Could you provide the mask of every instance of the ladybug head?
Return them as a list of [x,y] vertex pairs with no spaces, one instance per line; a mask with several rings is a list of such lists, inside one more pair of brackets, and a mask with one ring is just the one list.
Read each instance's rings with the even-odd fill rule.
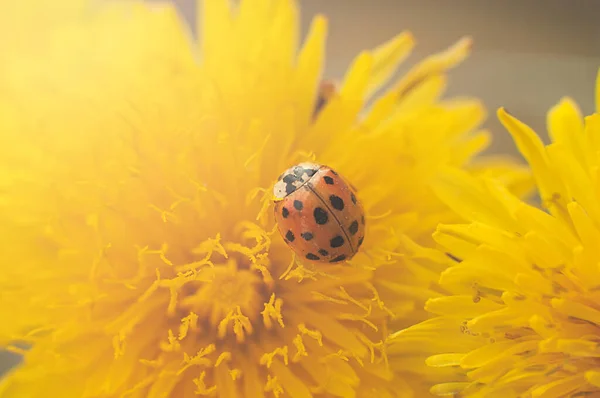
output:
[[322,166],[316,163],[304,162],[291,167],[282,173],[279,177],[273,188],[274,200],[281,200],[298,189],[308,181]]

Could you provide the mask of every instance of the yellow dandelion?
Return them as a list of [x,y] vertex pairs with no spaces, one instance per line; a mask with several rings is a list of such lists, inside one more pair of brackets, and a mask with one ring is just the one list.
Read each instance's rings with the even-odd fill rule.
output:
[[[548,127],[552,143],[546,146],[530,128],[501,108],[497,114],[533,170],[541,200],[541,209],[517,199],[491,179],[476,179],[458,171],[449,173],[437,181],[436,188],[442,198],[470,223],[441,225],[435,235],[436,241],[462,261],[442,272],[440,284],[450,294],[430,299],[425,307],[437,317],[395,334],[392,351],[408,351],[407,344],[421,345],[429,355],[427,363],[442,382],[430,389],[434,394],[476,397],[534,397],[539,398],[600,396],[600,280],[598,246],[600,239],[600,195],[598,173],[600,162],[600,113],[582,118],[578,105],[566,97],[548,113]],[[600,73],[597,82],[597,106],[600,111]]]
[[[479,102],[469,99],[439,100],[445,85],[445,72],[468,55],[469,39],[423,61],[376,99],[363,116],[363,106],[390,77],[414,45],[412,37],[405,33],[355,59],[338,91],[328,91],[324,107],[317,98],[327,25],[324,16],[317,17],[299,51],[297,8],[293,1],[244,1],[234,6],[222,0],[203,2],[198,41],[193,39],[172,6],[134,2],[36,1],[36,7],[5,3],[0,14],[0,34],[16,40],[0,42],[0,227],[2,262],[0,277],[0,346],[23,356],[23,362],[0,381],[1,397],[189,397],[201,395],[228,397],[395,396],[410,395],[403,361],[388,360],[386,340],[390,329],[425,318],[422,306],[443,267],[438,252],[424,248],[439,220],[454,221],[459,217],[434,196],[427,183],[448,166],[464,167],[478,174],[499,177],[516,193],[526,188],[527,173],[509,162],[491,158],[478,163],[470,161],[488,142],[488,133],[475,130],[486,114]],[[316,161],[338,170],[356,186],[367,215],[366,239],[360,252],[350,261],[335,265],[319,265],[294,256],[275,229],[271,199],[272,185],[283,170],[300,161]]]

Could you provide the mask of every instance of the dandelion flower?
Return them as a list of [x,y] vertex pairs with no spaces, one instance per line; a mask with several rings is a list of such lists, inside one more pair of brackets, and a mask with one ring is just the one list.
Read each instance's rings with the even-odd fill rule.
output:
[[[299,51],[297,8],[292,1],[244,1],[234,6],[223,0],[205,1],[196,42],[171,6],[131,2],[37,1],[37,10],[6,3],[0,17],[2,36],[16,39],[0,43],[0,137],[0,230],[3,258],[0,276],[0,346],[23,356],[23,362],[0,381],[0,397],[188,397],[206,395],[227,397],[394,396],[410,394],[400,366],[387,360],[385,341],[391,326],[416,322],[426,316],[420,308],[439,273],[435,252],[423,248],[439,220],[452,221],[459,217],[434,196],[426,184],[448,165],[501,178],[509,189],[519,192],[526,184],[527,172],[503,160],[470,161],[488,142],[487,132],[475,131],[485,114],[479,102],[470,99],[438,100],[445,85],[445,72],[466,57],[470,40],[464,40],[442,53],[426,59],[382,94],[364,114],[362,109],[412,49],[412,37],[405,33],[355,59],[337,91],[328,91],[325,105],[316,99],[323,59],[326,19],[317,17]],[[280,172],[299,161],[316,161],[333,167],[356,185],[367,214],[367,235],[362,250],[350,262],[324,266],[294,257],[274,228],[270,190]]]
[[[582,117],[576,104],[567,97],[548,112],[548,128],[552,143],[546,146],[530,128],[502,109],[497,112],[500,120],[512,135],[518,147],[532,168],[541,200],[541,209],[516,198],[491,179],[476,179],[460,171],[450,172],[436,182],[436,190],[447,204],[471,223],[441,225],[434,236],[438,243],[462,261],[442,272],[440,284],[449,294],[428,300],[426,308],[437,317],[393,335],[393,350],[401,350],[409,342],[427,347],[427,362],[444,379],[430,390],[435,394],[480,397],[565,397],[596,396],[600,394],[599,332],[600,318],[600,281],[598,245],[600,238],[599,176],[600,114]],[[595,91],[600,94],[600,73]]]

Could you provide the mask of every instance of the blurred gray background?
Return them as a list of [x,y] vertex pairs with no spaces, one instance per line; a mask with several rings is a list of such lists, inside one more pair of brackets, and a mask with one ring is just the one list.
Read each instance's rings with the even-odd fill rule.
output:
[[[347,66],[359,51],[374,47],[403,30],[411,30],[417,41],[417,46],[402,70],[428,55],[446,48],[464,35],[471,35],[475,41],[472,55],[464,64],[452,71],[448,95],[473,95],[482,99],[491,112],[486,125],[494,132],[494,143],[490,151],[497,153],[515,153],[511,139],[494,117],[496,108],[503,106],[544,135],[546,111],[564,95],[572,96],[580,105],[584,113],[591,113],[594,108],[594,87],[597,70],[600,65],[600,0],[457,0],[451,1],[433,0],[300,0],[303,35],[307,29],[313,16],[318,13],[325,13],[329,19],[328,57],[325,73],[326,77],[342,77]],[[195,0],[172,0],[189,22],[195,14]],[[15,362],[16,357],[0,352],[0,374]]]

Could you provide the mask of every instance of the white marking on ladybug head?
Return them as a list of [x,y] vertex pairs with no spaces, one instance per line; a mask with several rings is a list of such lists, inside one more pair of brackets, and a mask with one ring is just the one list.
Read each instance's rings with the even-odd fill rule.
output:
[[286,192],[286,185],[282,180],[278,180],[275,184],[273,190],[273,194],[276,200],[281,200],[287,195]]
[[275,200],[281,200],[302,186],[317,172],[321,165],[308,162],[303,162],[288,169],[283,173],[273,187],[273,193]]

